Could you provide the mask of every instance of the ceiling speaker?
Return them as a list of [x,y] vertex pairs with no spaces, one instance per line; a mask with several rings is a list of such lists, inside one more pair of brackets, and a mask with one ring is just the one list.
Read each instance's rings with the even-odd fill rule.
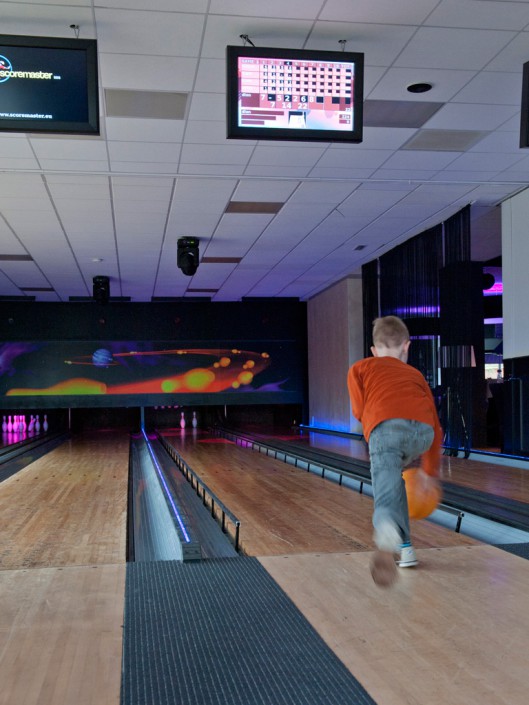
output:
[[186,276],[193,276],[197,271],[199,264],[199,238],[185,237],[178,240],[177,259],[177,266]]

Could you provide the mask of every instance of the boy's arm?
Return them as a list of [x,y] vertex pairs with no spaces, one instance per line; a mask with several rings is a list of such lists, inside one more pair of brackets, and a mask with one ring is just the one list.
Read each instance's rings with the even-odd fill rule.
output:
[[440,472],[441,446],[443,435],[442,428],[438,422],[434,428],[434,439],[430,448],[422,456],[421,463],[424,470],[429,476],[438,477]]
[[361,423],[364,405],[362,379],[355,364],[349,370],[347,380],[353,415]]

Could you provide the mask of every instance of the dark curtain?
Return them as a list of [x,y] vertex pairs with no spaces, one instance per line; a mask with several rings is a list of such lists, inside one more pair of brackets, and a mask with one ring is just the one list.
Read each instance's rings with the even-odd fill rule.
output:
[[381,315],[397,315],[405,321],[409,329],[412,340],[409,355],[409,363],[418,368],[425,376],[431,387],[436,387],[438,374],[439,271],[442,265],[442,225],[438,225],[411,239],[387,253],[380,258],[380,301]]
[[455,262],[471,261],[471,241],[470,218],[470,206],[469,204],[444,222],[444,265],[449,265]]
[[379,315],[379,288],[378,265],[378,260],[374,260],[362,266],[362,286],[363,308],[363,327],[364,349],[364,357],[370,356],[370,348],[372,344],[372,326],[373,322]]
[[439,283],[438,274],[442,260],[442,226],[438,225],[411,239],[387,253],[380,258],[380,285],[381,315],[397,315],[404,319],[437,317],[439,308]]
[[450,452],[455,454],[461,449],[468,453],[473,440],[479,443],[479,419],[481,415],[483,337],[482,288],[478,265],[471,262],[470,206],[466,206],[448,220],[411,239],[363,267],[364,327],[364,345],[367,356],[371,342],[372,321],[378,315],[398,315],[407,323],[412,340],[408,362],[423,372],[434,392],[445,432],[445,444]]

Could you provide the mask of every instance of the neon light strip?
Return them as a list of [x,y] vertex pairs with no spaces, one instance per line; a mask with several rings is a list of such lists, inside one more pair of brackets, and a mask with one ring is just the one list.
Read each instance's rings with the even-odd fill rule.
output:
[[173,510],[176,519],[184,536],[186,543],[190,543],[191,540],[187,532],[181,517],[170,493],[161,469],[153,451],[149,440],[144,429],[141,430],[143,435],[152,460],[165,492]]

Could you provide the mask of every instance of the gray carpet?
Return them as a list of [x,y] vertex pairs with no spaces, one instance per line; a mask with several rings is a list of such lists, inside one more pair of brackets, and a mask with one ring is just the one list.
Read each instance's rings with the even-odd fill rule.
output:
[[375,702],[328,647],[286,595],[255,558],[239,557],[190,563],[167,562],[131,563],[127,565],[121,704],[126,705],[371,705]]

